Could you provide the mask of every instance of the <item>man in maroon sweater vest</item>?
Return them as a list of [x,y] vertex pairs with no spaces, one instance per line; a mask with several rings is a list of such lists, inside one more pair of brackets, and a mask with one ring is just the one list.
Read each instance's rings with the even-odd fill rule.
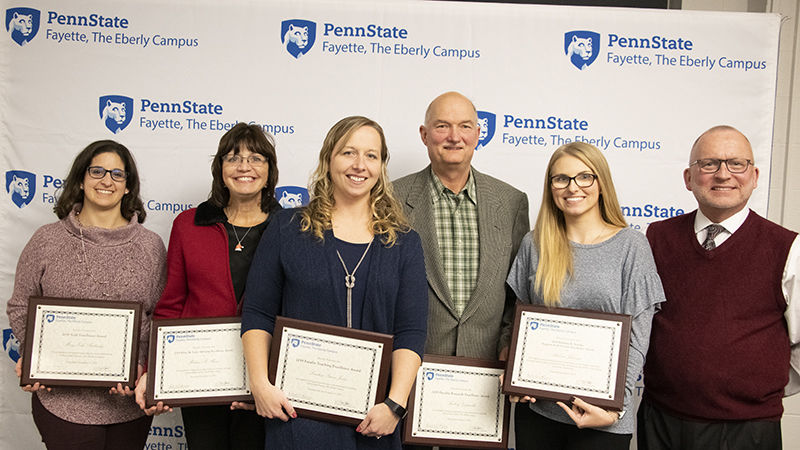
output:
[[653,321],[649,350],[644,369],[645,390],[638,415],[638,446],[640,450],[743,449],[781,449],[782,397],[800,389],[800,244],[795,233],[761,217],[746,207],[759,175],[748,139],[735,128],[719,125],[703,133],[692,146],[689,166],[684,172],[685,184],[699,202],[697,211],[650,225],[647,232],[667,299]]

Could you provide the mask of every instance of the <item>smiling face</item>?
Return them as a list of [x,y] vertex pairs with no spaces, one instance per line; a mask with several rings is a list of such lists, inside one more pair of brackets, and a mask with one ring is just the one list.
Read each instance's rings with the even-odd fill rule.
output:
[[[83,210],[120,210],[120,206],[123,196],[128,193],[125,181],[115,181],[111,178],[111,174],[107,172],[99,179],[92,178],[89,174],[87,169],[80,187],[84,191]],[[96,166],[101,167],[107,170],[113,170],[117,169],[125,171],[126,167],[120,156],[113,152],[104,152],[96,155],[91,159],[90,167]]]
[[446,93],[436,98],[430,105],[426,114],[425,124],[420,127],[420,136],[427,148],[430,161],[435,172],[439,173],[456,169],[467,171],[479,140],[480,132],[477,121],[477,115],[474,107],[470,101],[462,95],[457,93]]
[[330,176],[333,186],[333,196],[336,203],[358,201],[368,201],[372,189],[377,182],[380,175],[382,162],[381,153],[382,144],[379,132],[370,126],[362,126],[353,132],[344,143],[338,144],[330,158]]
[[[260,196],[263,189],[268,182],[269,166],[266,156],[252,152],[243,144],[239,146],[239,152],[235,153],[233,150],[222,156],[222,178],[223,182],[230,192],[230,198],[229,203],[233,203],[254,196]],[[258,158],[264,162],[261,164],[247,162],[250,157]],[[241,160],[240,162],[229,162],[228,159],[237,155]]]
[[[703,214],[714,222],[718,223],[730,217],[744,208],[757,184],[759,170],[755,167],[748,167],[744,173],[734,174],[729,172],[726,164],[721,164],[719,170],[712,174],[701,172],[697,164],[693,164],[684,171],[684,180],[687,189],[693,193]],[[712,158],[724,160],[735,158],[743,158],[753,161],[753,155],[751,147],[744,135],[734,129],[726,128],[709,130],[698,139],[690,155],[690,163],[700,159]]]
[[[591,186],[582,188],[577,186],[576,181],[570,181],[568,186],[561,189],[550,187],[554,202],[557,208],[563,212],[565,218],[570,219],[585,217],[589,215],[596,215],[598,219],[602,220],[599,204],[599,198],[600,190],[599,183],[596,179]],[[565,155],[554,162],[549,173],[550,178],[561,175],[568,177],[574,177],[580,174],[593,174],[592,169],[579,159],[573,156]]]

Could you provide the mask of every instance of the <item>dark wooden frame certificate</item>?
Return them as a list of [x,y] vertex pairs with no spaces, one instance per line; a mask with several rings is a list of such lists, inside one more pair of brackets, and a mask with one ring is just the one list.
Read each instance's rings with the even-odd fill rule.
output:
[[160,401],[169,406],[195,406],[228,404],[234,401],[253,403],[240,337],[241,317],[215,317],[211,318],[154,319],[151,329],[147,385],[147,405],[151,406]]
[[589,403],[606,409],[621,410],[623,406],[631,328],[631,316],[602,312],[517,304],[510,349],[504,380],[503,391],[508,394],[527,395],[537,398],[568,402],[574,395]]
[[356,426],[363,420],[370,408],[385,398],[389,375],[393,342],[393,336],[384,334],[293,319],[279,316],[276,320],[269,360],[269,381],[282,390],[300,416]]
[[137,373],[138,346],[141,315],[141,305],[135,302],[37,297],[30,297],[27,318],[20,385],[24,386],[38,382],[47,386],[112,387],[119,383],[134,389]]
[[405,420],[403,432],[403,444],[449,447],[484,448],[507,448],[509,427],[510,404],[501,390],[500,379],[505,366],[503,362],[470,358],[430,355],[425,355],[408,401],[408,414]]

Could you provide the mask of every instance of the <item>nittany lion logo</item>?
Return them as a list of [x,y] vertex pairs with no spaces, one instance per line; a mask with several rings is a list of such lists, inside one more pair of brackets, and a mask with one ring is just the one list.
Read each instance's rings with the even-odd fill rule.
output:
[[3,349],[13,362],[16,362],[20,357],[20,342],[15,336],[10,328],[5,328],[7,329],[3,329]]
[[428,380],[433,380],[434,378],[434,372],[432,371],[429,371],[425,372],[425,378]]
[[281,207],[285,209],[301,207],[308,204],[309,196],[307,189],[299,186],[284,186],[276,188],[276,192],[275,194]]
[[284,20],[281,25],[281,41],[289,54],[297,58],[307,53],[314,46],[316,31],[316,23],[310,21],[298,19]]
[[40,11],[32,8],[21,8],[10,8],[6,10],[6,19],[5,21],[6,29],[13,41],[22,46],[31,41],[36,35],[39,29],[40,21]]
[[166,339],[167,343],[171,343],[174,342],[175,338],[175,335],[170,334],[166,336]]
[[539,325],[540,324],[536,321],[531,321],[529,325],[530,325],[530,328],[532,331],[537,329]]
[[17,207],[22,208],[31,202],[34,197],[36,185],[36,175],[27,171],[11,170],[6,172],[6,190],[11,196],[11,200]]
[[116,134],[126,128],[130,123],[132,119],[133,103],[133,99],[129,97],[118,95],[108,95],[99,97],[99,114],[105,125],[110,131]]
[[478,144],[476,150],[483,148],[490,142],[493,137],[495,131],[496,117],[494,113],[483,111],[477,111],[478,120],[478,124],[480,128],[480,132]]
[[292,338],[290,341],[292,347],[298,347],[300,344],[300,340],[297,338]]
[[45,320],[49,323],[51,323],[55,321],[55,315],[51,313],[45,315]]
[[599,47],[600,41],[600,34],[594,32],[582,30],[578,30],[565,33],[565,43],[564,47],[565,53],[573,65],[579,69],[583,70],[594,62],[599,54],[594,50]]

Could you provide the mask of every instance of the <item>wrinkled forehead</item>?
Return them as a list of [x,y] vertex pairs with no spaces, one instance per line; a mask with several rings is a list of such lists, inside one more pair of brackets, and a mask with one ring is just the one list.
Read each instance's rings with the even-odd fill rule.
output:
[[742,158],[753,160],[753,154],[751,146],[746,137],[736,130],[719,130],[706,133],[698,139],[693,148],[690,155],[690,162],[700,159],[711,158],[721,159]]

